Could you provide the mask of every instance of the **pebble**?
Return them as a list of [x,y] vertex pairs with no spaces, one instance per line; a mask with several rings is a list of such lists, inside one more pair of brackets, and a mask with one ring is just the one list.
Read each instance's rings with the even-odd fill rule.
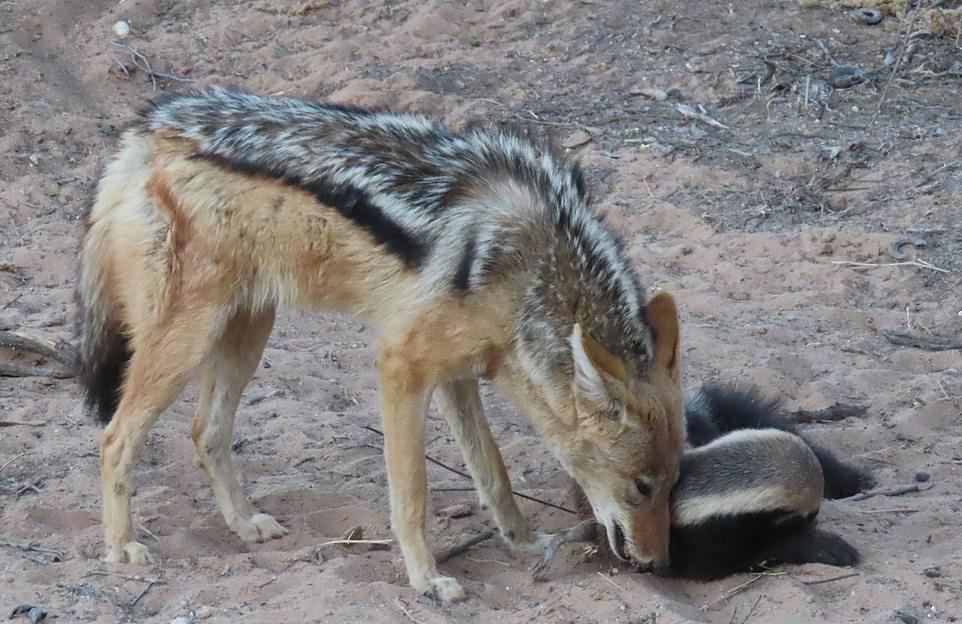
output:
[[850,16],[857,22],[868,25],[875,25],[882,21],[883,17],[880,10],[873,8],[859,8],[850,12]]
[[212,611],[209,607],[205,606],[201,606],[194,611],[194,617],[199,620],[207,619],[212,616]]
[[124,39],[129,35],[130,31],[130,25],[125,21],[122,20],[115,22],[112,29],[114,34],[120,39]]
[[831,73],[830,82],[833,87],[839,89],[852,87],[867,81],[867,74],[860,68],[856,66],[846,65],[841,65],[834,68]]
[[930,477],[929,473],[925,471],[918,471],[915,475],[915,480],[920,483],[924,483],[929,481]]

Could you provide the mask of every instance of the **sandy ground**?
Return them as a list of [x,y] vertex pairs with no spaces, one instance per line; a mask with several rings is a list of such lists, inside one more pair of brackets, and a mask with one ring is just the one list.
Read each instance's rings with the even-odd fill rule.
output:
[[[911,55],[899,52],[904,23],[858,26],[841,10],[801,8],[792,2],[706,3],[688,0],[624,2],[283,0],[123,0],[73,2],[3,0],[0,14],[0,327],[69,339],[79,222],[98,172],[130,113],[149,97],[188,85],[138,71],[125,50],[111,45],[113,22],[129,20],[133,45],[157,72],[260,91],[425,112],[457,126],[472,118],[526,120],[553,134],[585,162],[596,197],[626,238],[646,284],[674,292],[683,308],[687,380],[750,381],[786,398],[790,407],[816,409],[837,401],[867,404],[867,416],[811,426],[808,433],[848,458],[872,466],[883,485],[912,483],[918,470],[930,473],[931,489],[918,494],[825,504],[821,523],[856,543],[866,558],[853,577],[813,584],[851,572],[817,565],[788,567],[776,575],[735,577],[712,583],[683,582],[621,572],[573,547],[555,563],[549,583],[531,583],[525,561],[491,541],[442,566],[464,582],[472,599],[453,607],[439,607],[407,588],[398,552],[319,545],[360,524],[369,538],[388,538],[386,478],[376,436],[361,427],[378,424],[370,331],[351,318],[284,313],[237,419],[236,460],[255,503],[291,528],[288,538],[247,546],[228,533],[194,457],[188,432],[193,390],[162,418],[137,466],[136,516],[162,566],[107,570],[99,561],[98,426],[82,414],[74,382],[44,378],[0,379],[0,419],[45,424],[0,427],[0,617],[22,603],[45,606],[51,622],[169,622],[178,616],[218,622],[712,622],[888,622],[947,622],[962,616],[962,359],[959,351],[933,352],[888,344],[883,329],[958,336],[962,327],[962,103],[962,53],[955,40],[919,38]],[[558,503],[566,498],[567,480],[520,413],[488,392],[489,414],[517,489]],[[464,518],[431,520],[431,541],[440,550],[491,525],[483,511]],[[458,452],[441,418],[432,412],[427,429],[430,454],[460,467]],[[832,91],[830,57],[866,70],[867,83]],[[892,266],[889,244],[912,231],[927,246],[902,250],[930,264]],[[522,507],[541,528],[556,529],[573,523],[565,513],[524,501]],[[470,490],[433,493],[433,509],[473,502]],[[460,478],[431,466],[432,486],[465,487]],[[717,124],[681,115],[677,105],[688,105]],[[903,56],[895,80],[883,58]],[[0,358],[31,365],[37,358],[5,353]],[[882,264],[860,269],[834,261]]]

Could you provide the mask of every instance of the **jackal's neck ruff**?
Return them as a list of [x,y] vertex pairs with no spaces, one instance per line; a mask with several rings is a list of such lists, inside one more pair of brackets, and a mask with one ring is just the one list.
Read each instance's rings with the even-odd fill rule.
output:
[[371,239],[415,273],[423,297],[470,297],[509,286],[508,309],[495,311],[509,328],[502,347],[516,354],[517,371],[546,398],[554,415],[569,413],[572,358],[568,339],[575,323],[613,354],[624,360],[632,373],[642,373],[650,356],[652,335],[643,317],[644,293],[617,240],[592,208],[581,170],[552,151],[512,131],[478,128],[459,135],[423,117],[371,111],[216,89],[172,97],[145,110],[142,129],[163,137],[192,143],[192,157],[238,172],[270,179],[306,191],[367,232]]

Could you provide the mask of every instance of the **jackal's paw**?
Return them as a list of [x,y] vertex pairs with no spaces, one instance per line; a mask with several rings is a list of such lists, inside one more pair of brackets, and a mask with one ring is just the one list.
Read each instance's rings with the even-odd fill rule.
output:
[[250,520],[246,521],[238,521],[232,528],[244,542],[261,542],[282,537],[288,533],[288,530],[277,522],[273,517],[267,514],[259,513],[252,516]]
[[156,560],[151,554],[148,548],[143,544],[134,541],[123,544],[114,544],[109,546],[102,560],[107,563],[127,563],[144,566],[156,564]]
[[434,599],[446,603],[456,602],[465,600],[466,595],[463,589],[457,580],[452,577],[439,576],[428,580],[429,589],[424,593]]
[[529,555],[536,554],[540,555],[553,538],[554,534],[545,533],[540,531],[533,531],[529,530],[522,532],[509,531],[502,533],[502,537],[508,546],[512,554],[517,555]]

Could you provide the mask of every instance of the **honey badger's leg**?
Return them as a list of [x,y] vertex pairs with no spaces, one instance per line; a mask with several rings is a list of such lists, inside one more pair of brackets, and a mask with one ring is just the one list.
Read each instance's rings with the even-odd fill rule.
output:
[[272,308],[258,314],[240,313],[229,322],[225,332],[213,349],[203,376],[200,396],[194,418],[192,433],[201,467],[205,470],[219,506],[227,524],[242,540],[251,542],[280,537],[288,532],[269,515],[256,512],[241,488],[230,456],[234,418],[242,391],[255,372],[275,320],[275,310]]
[[502,536],[511,544],[525,544],[534,541],[534,535],[526,519],[519,509],[513,496],[510,481],[501,454],[491,432],[483,411],[477,379],[448,381],[437,388],[436,395],[439,406],[451,428],[469,471],[473,478],[481,504],[489,507]]
[[[116,412],[102,437],[100,456],[102,476],[103,515],[106,549],[104,560],[108,562],[128,562],[143,565],[153,560],[146,546],[133,539],[130,504],[133,487],[130,477],[131,466],[150,429],[161,412],[169,406],[182,390],[191,372],[201,363],[220,333],[223,324],[218,308],[199,304],[173,309],[135,341],[136,346],[130,361],[121,399]],[[183,301],[189,301],[201,298],[197,293],[183,293]]]

